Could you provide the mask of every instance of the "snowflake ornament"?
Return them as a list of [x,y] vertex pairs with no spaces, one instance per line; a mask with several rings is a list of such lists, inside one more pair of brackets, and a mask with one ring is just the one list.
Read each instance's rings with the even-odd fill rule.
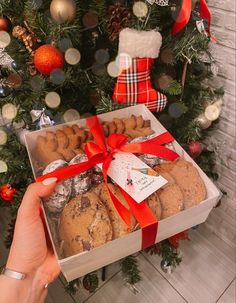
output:
[[169,4],[169,0],[147,0],[148,3],[152,5],[155,3],[156,4],[159,6],[168,6]]

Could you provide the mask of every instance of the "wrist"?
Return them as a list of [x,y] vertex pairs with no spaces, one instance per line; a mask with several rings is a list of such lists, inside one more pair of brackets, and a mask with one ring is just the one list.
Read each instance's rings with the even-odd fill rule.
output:
[[32,283],[32,278],[28,276],[24,277],[26,278],[22,280],[15,279],[4,275],[0,275],[0,302],[5,303],[25,302],[25,297],[26,299],[29,295],[31,289]]
[[32,270],[30,270],[28,266],[26,266],[17,260],[13,260],[15,259],[10,257],[12,256],[9,255],[6,265],[6,269],[7,268],[14,271],[21,273],[22,273],[27,277],[24,279],[28,278],[32,278],[33,274]]

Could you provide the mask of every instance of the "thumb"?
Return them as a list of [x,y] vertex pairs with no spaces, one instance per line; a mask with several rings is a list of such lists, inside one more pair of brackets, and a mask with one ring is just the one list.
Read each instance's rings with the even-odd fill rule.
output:
[[29,185],[21,203],[18,213],[18,215],[25,216],[31,216],[35,214],[39,215],[39,211],[41,200],[41,198],[44,198],[48,196],[52,193],[55,188],[57,184],[57,178],[53,177],[54,178],[50,178],[46,179],[42,182],[32,183],[34,184]]

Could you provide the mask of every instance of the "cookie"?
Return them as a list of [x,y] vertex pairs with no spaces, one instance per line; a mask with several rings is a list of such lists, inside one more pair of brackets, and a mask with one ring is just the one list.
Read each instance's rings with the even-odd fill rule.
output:
[[109,133],[109,129],[107,124],[105,121],[102,125],[105,138],[106,137],[108,137]]
[[159,220],[161,219],[161,215],[162,211],[161,205],[157,192],[154,192],[153,194],[149,196],[146,200],[147,205],[148,205],[152,212],[155,216],[157,220]]
[[133,114],[131,117],[123,120],[123,121],[125,125],[125,129],[127,130],[131,129],[135,129],[137,125],[136,120],[136,118]]
[[165,170],[159,165],[152,168],[154,169],[154,170],[159,173],[162,177],[168,181],[168,183],[161,188],[163,188],[171,184],[175,184],[175,180],[170,173]]
[[101,169],[100,167],[96,165],[96,166],[93,167],[92,180],[92,184],[95,185],[101,184],[104,180],[103,174]]
[[72,127],[66,126],[64,126],[63,128],[63,132],[67,135],[66,136],[74,135],[75,133]]
[[142,116],[140,115],[141,116],[136,116],[136,124],[137,128],[142,128],[144,124],[144,120]]
[[87,132],[86,132],[78,127],[78,125],[72,125],[72,129],[74,130],[75,134],[77,134],[80,138],[80,142],[81,144],[85,142],[87,138]]
[[161,167],[165,170],[169,172],[174,179],[176,183],[182,191],[184,196],[184,207],[189,208],[199,204],[201,201],[205,200],[207,195],[205,185],[199,174],[197,169],[192,165],[192,163],[180,158],[170,164],[161,164]]
[[131,138],[132,139],[139,137],[142,137],[142,135],[141,131],[136,129],[131,129],[131,128],[129,129],[125,129],[124,134]]
[[140,128],[137,128],[135,129],[141,133],[141,136],[149,136],[155,133],[154,132],[151,128],[152,127],[144,127]]
[[68,146],[69,144],[69,140],[67,135],[61,130],[57,130],[56,133],[56,139],[58,144],[57,151],[58,152],[63,155],[63,156],[66,161],[70,161],[75,155],[75,154]]
[[67,257],[84,251],[88,251],[96,247],[99,247],[112,239],[112,229],[109,217],[106,208],[95,193],[91,192],[76,196],[68,203],[64,209],[61,215],[59,229],[59,235],[62,242],[63,251],[66,258]]
[[153,134],[155,132],[149,127],[144,127],[146,128],[142,127],[144,128],[138,128],[130,129],[132,128],[126,129],[125,129],[124,133],[130,137],[132,139],[140,137],[146,137]]
[[56,160],[63,159],[64,159],[63,155],[59,153],[56,151],[57,147],[57,142],[55,138],[53,139],[47,140],[47,137],[39,136],[38,136],[36,140],[35,152],[34,153],[37,157],[37,159],[40,165],[41,165],[44,167],[52,162]]
[[119,134],[123,134],[123,133],[125,129],[125,125],[124,123],[121,119],[115,118],[113,120],[114,124],[115,122],[116,128],[116,133]]
[[92,131],[89,131],[85,130],[86,138],[86,142],[91,141],[93,140],[93,136],[91,132]]
[[112,121],[113,122],[108,122],[107,124],[109,132],[109,135],[115,133],[116,133],[116,128],[117,130],[116,124]]
[[[76,195],[85,193],[91,188],[92,182],[92,169],[80,173],[72,178],[70,178],[72,182],[72,192],[73,196],[77,196]],[[84,154],[80,154],[76,156],[69,162],[69,165],[78,164],[87,161],[87,156]]]
[[150,127],[151,125],[151,121],[149,120],[144,120],[143,126],[141,127],[147,128],[145,127]]
[[162,188],[157,191],[158,197],[160,200],[162,212],[161,213],[161,219],[165,219],[166,218],[174,215],[183,210],[184,206],[184,199],[183,194],[180,188],[177,184],[171,184]]
[[146,164],[151,167],[152,167],[156,166],[159,162],[159,157],[149,154],[142,154],[138,155],[138,158]]
[[64,126],[63,131],[66,135],[68,139],[68,144],[67,148],[72,151],[75,153],[73,154],[80,154],[82,153],[82,149],[80,147],[81,141],[81,137],[79,137],[79,135],[75,133],[72,127],[65,127]]
[[[51,195],[47,198],[43,199],[45,208],[51,213],[55,214],[59,214],[63,209],[66,204],[69,200],[71,195],[72,181],[68,179],[61,182],[59,183]],[[51,163],[47,166],[43,172],[43,175],[53,171],[57,169],[68,165],[67,161],[61,160],[56,160]]]
[[[136,225],[136,221],[132,215],[131,220],[131,225],[130,229],[122,219],[116,209],[111,199],[108,191],[106,187],[105,183],[101,183],[95,190],[106,207],[108,211],[111,222],[113,233],[113,239],[119,238],[120,237],[132,231]],[[128,207],[127,203],[118,187],[110,183],[109,182],[109,187],[112,192],[125,207],[128,208]]]

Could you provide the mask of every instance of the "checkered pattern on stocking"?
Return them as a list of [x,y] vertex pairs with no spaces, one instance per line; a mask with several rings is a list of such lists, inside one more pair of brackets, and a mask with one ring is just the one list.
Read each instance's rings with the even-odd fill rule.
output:
[[[154,59],[152,58],[132,58],[131,64],[127,61],[127,68],[122,70],[119,76],[113,92],[113,100],[120,104],[134,105],[139,104],[144,104],[152,111],[156,112],[161,111],[166,107],[167,99],[165,95],[152,88],[151,84],[150,75],[150,68],[153,63]],[[125,66],[124,61],[121,66]]]

